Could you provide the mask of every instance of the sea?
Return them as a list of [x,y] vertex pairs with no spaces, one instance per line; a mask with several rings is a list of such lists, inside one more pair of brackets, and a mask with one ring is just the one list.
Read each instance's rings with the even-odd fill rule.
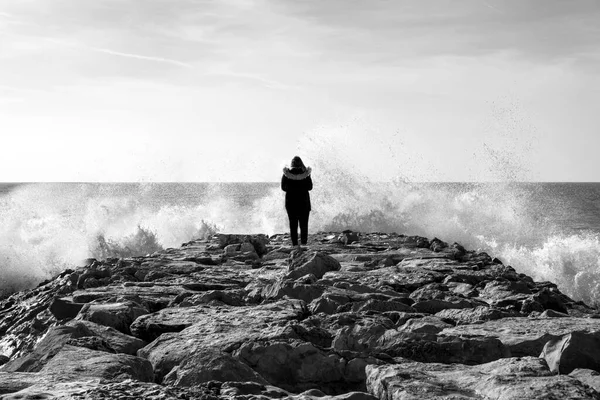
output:
[[[312,208],[309,225],[309,232],[351,230],[365,232],[388,232],[437,238],[450,243],[458,242],[467,248],[484,251],[539,281],[552,281],[567,295],[592,305],[600,305],[600,183],[468,183],[372,182],[350,176],[324,176],[315,171],[313,175]],[[270,235],[287,232],[287,219],[284,208],[284,195],[277,182],[257,183],[143,183],[5,183],[0,185],[0,296],[31,287],[63,270],[78,265],[85,258],[127,257],[147,254],[219,232],[230,233],[262,233]]]

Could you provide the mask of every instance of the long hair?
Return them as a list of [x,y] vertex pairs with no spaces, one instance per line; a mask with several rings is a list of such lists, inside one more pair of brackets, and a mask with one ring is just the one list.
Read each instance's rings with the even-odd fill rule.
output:
[[295,156],[292,160],[290,166],[291,164],[291,168],[299,168],[303,170],[301,171],[305,171],[306,170],[306,166],[304,164],[302,160],[299,156]]

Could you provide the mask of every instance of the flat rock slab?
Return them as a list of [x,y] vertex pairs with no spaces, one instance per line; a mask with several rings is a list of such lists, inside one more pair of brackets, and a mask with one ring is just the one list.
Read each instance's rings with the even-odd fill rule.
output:
[[79,290],[74,292],[72,296],[75,303],[87,303],[96,300],[101,300],[122,297],[137,297],[142,299],[148,299],[155,301],[158,299],[166,299],[167,302],[176,296],[188,291],[179,285],[165,284],[159,284],[152,282],[127,282],[123,284],[96,288],[88,290]]
[[354,271],[343,270],[334,272],[329,272],[324,275],[323,279],[342,281],[348,281],[372,287],[381,290],[391,289],[400,292],[410,292],[429,283],[440,282],[446,277],[446,274],[430,269],[417,267],[411,268],[403,268],[396,266],[392,266],[371,270],[354,272]]
[[473,366],[409,362],[394,365],[376,366],[370,365],[366,367],[368,391],[379,398],[389,400],[453,399],[510,400],[537,399],[600,399],[600,393],[576,379],[562,375],[552,375],[543,359],[532,357],[502,359],[486,364]]
[[600,330],[600,319],[588,318],[526,318],[512,317],[471,325],[462,325],[445,329],[440,332],[440,336],[459,337],[466,337],[481,336],[497,338],[509,349],[513,357],[532,356],[539,356],[544,346],[549,340],[558,338],[573,331],[591,332]]

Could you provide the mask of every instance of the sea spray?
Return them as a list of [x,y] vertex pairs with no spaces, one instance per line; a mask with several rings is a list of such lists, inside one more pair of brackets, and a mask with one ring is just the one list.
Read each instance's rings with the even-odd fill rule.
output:
[[[599,300],[600,240],[592,225],[587,230],[566,228],[569,221],[579,228],[587,219],[576,217],[577,198],[600,198],[599,190],[593,186],[576,186],[586,192],[582,195],[574,195],[571,188],[547,184],[413,183],[400,179],[395,182],[373,182],[349,168],[337,172],[336,165],[316,160],[313,164],[313,211],[309,225],[312,232],[344,230],[393,232],[459,242],[468,248],[486,251],[536,279],[556,282],[561,290],[574,298],[593,303]],[[278,183],[265,184],[122,184],[39,184],[23,185],[0,197],[0,262],[4,290],[14,290],[30,286],[88,257],[122,257],[149,254],[160,248],[175,247],[194,238],[205,237],[218,231],[273,234],[287,231],[287,220],[283,206],[283,194]]]
[[203,204],[202,187],[194,187],[197,203],[181,206],[179,196],[173,199],[163,195],[164,185],[112,184],[24,184],[10,189],[0,196],[0,269],[1,273],[0,295],[30,287],[47,278],[65,269],[77,265],[84,258],[128,257],[149,254],[166,247],[174,247],[193,238],[205,237],[219,230],[218,226],[205,218],[227,221],[220,217],[235,208],[231,200],[221,197]]
[[600,305],[600,237],[597,233],[585,232],[577,234],[558,234],[549,236],[541,243],[528,246],[504,243],[493,247],[501,254],[505,262],[517,266],[519,271],[527,274],[540,281],[550,281],[557,284],[561,291],[574,298],[596,306]]

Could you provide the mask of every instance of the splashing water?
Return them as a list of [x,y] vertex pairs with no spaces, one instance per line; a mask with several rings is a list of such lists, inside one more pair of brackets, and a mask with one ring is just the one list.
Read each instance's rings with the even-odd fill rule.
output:
[[[355,143],[348,139],[351,127],[323,128],[307,134],[299,143],[298,152],[313,169],[314,188],[311,196],[313,207],[309,227],[311,232],[350,230],[370,232],[393,232],[459,242],[468,248],[484,250],[536,279],[553,281],[568,295],[593,304],[600,300],[600,186],[508,183],[415,183],[411,165],[418,154],[404,147],[401,140],[369,140],[364,143]],[[278,233],[287,231],[287,219],[283,206],[283,196],[278,183],[258,184],[32,184],[0,189],[0,266],[2,273],[1,290],[12,291],[31,286],[47,277],[88,257],[122,257],[149,254],[161,248],[177,246],[194,238],[209,236],[217,231],[243,233]],[[505,163],[511,148],[500,148],[490,157],[482,144],[482,155],[498,168],[506,165],[508,177],[518,176],[522,156],[517,163]],[[384,161],[376,160],[367,169],[364,162],[356,162],[366,154],[376,154]],[[395,176],[391,181],[383,182],[391,172]],[[434,178],[439,173],[431,167]]]

